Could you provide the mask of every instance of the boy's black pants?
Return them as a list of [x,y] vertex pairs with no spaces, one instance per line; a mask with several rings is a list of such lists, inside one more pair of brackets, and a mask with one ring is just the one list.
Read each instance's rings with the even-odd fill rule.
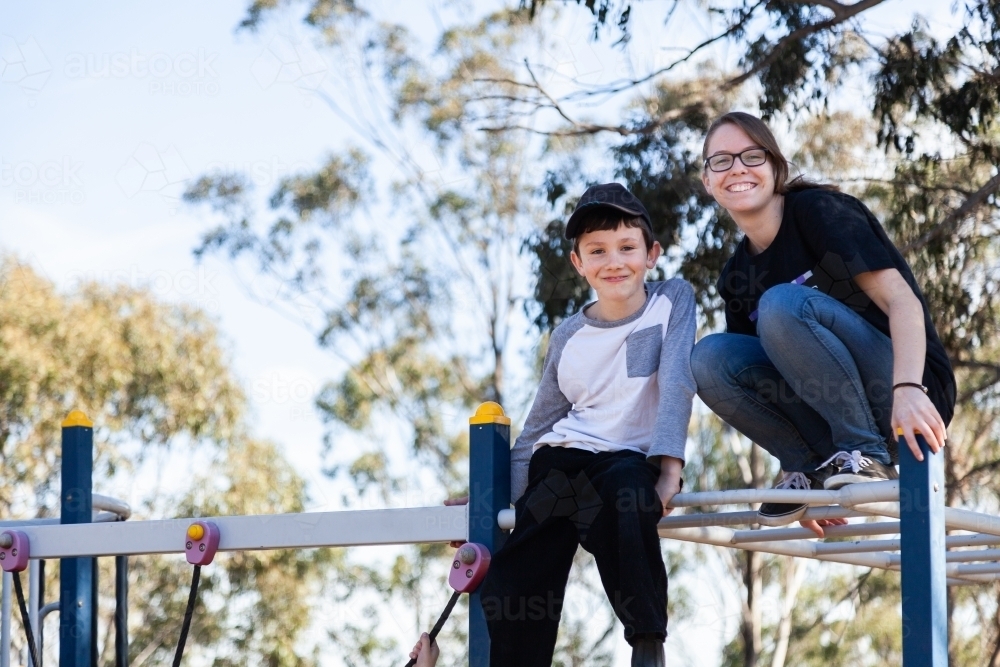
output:
[[594,453],[572,448],[543,446],[530,459],[528,488],[515,505],[516,526],[503,547],[494,555],[482,589],[482,603],[491,638],[491,667],[549,667],[552,659],[568,576],[578,543],[594,556],[605,592],[624,628],[625,639],[631,643],[638,637],[666,638],[667,579],[656,528],[663,508],[654,486],[660,472],[643,454],[627,451]]

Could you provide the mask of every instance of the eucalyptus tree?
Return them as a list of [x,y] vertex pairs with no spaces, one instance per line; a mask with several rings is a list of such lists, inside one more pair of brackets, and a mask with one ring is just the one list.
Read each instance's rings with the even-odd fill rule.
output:
[[[534,0],[472,20],[465,15],[444,28],[429,54],[404,27],[360,2],[251,2],[241,29],[257,30],[275,10],[298,11],[337,62],[355,64],[347,76],[316,92],[363,146],[340,151],[314,173],[289,178],[272,193],[267,213],[259,213],[246,179],[234,174],[207,174],[188,192],[189,201],[206,203],[221,218],[197,252],[221,252],[274,281],[275,306],[305,321],[322,345],[342,358],[347,372],[327,385],[316,403],[331,425],[330,442],[345,429],[375,434],[382,443],[388,416],[402,417],[408,460],[421,464],[435,484],[459,492],[466,451],[459,420],[479,399],[502,398],[506,406],[523,405],[530,393],[511,381],[511,331],[524,311],[542,335],[588,299],[587,286],[568,267],[559,221],[583,186],[613,173],[650,204],[656,234],[668,251],[664,270],[677,271],[695,285],[707,330],[719,326],[714,280],[738,240],[736,227],[709,200],[700,185],[700,140],[713,117],[733,106],[749,107],[785,126],[801,146],[795,160],[821,178],[839,182],[873,207],[917,271],[959,376],[961,395],[948,455],[949,502],[996,506],[996,389],[1000,368],[993,342],[997,171],[996,139],[998,3],[972,0],[957,5],[961,27],[948,39],[936,39],[920,18],[893,34],[867,20],[882,0],[687,3],[718,28],[669,63],[613,81],[563,78],[559,87],[535,48],[569,11],[589,13],[588,37],[629,53],[637,15],[678,22],[680,1],[662,4],[610,0],[566,2]],[[804,582],[801,567],[780,559],[721,555],[743,592],[739,631],[725,652],[726,664],[839,662],[849,664],[898,655],[898,639],[883,622],[898,592],[892,575],[868,574],[858,581],[840,572]],[[692,472],[704,485],[764,485],[769,472],[753,446],[731,448],[732,435],[707,421],[692,431],[701,455]],[[1000,634],[991,616],[1000,592],[989,588],[955,593],[953,613],[975,614],[980,633],[952,632],[954,664],[999,663]],[[358,490],[388,497],[421,474],[401,467],[387,447],[374,447],[351,462],[339,461]],[[438,554],[429,548],[397,562],[391,578],[369,571],[368,583],[386,593],[405,591],[421,619],[427,618],[419,582]],[[375,623],[342,632],[371,655],[390,649],[373,631]],[[592,109],[617,98],[626,109],[609,120]],[[396,172],[393,207],[384,203],[386,166]],[[779,600],[776,619],[761,614],[762,594]],[[534,263],[537,281],[517,280],[525,256]],[[731,48],[737,58],[724,61],[718,47]],[[852,642],[828,642],[832,629]],[[854,616],[839,618],[845,603]]]
[[[9,255],[0,258],[0,511],[7,518],[58,517],[60,473],[59,427],[69,409],[83,409],[95,423],[95,487],[99,490],[132,485],[131,478],[143,472],[144,462],[167,460],[169,452],[186,451],[213,462],[204,474],[191,476],[191,486],[175,498],[151,488],[139,490],[134,519],[237,514],[268,514],[301,511],[307,499],[304,482],[273,444],[250,438],[244,419],[246,399],[229,366],[229,360],[214,322],[202,310],[162,302],[144,288],[86,281],[63,293],[32,267]],[[188,648],[220,665],[265,664],[286,667],[317,664],[315,649],[304,640],[314,602],[322,597],[326,566],[343,556],[327,551],[220,555],[217,566],[206,570],[198,614]],[[191,568],[177,556],[130,557],[130,661],[135,666],[167,663],[172,657],[187,599]],[[115,639],[112,559],[100,559],[98,650],[102,663],[112,659]],[[57,567],[47,569],[46,591],[59,591]],[[21,645],[23,633],[16,632],[15,643]]]

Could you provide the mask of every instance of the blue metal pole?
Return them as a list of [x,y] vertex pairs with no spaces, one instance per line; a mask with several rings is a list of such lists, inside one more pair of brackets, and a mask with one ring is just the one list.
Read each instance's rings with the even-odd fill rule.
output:
[[924,462],[917,461],[904,439],[900,437],[900,499],[902,619],[903,667],[948,667],[946,552],[944,509],[944,453],[931,454],[925,439],[917,434],[916,440],[924,456]]
[[[470,460],[469,541],[483,544],[494,555],[503,544],[507,535],[499,527],[497,517],[499,510],[510,508],[510,419],[506,417],[501,406],[494,402],[487,402],[479,406],[474,416],[470,418]],[[469,667],[489,667],[490,641],[479,592],[473,592],[469,600]]]
[[[93,662],[95,654],[93,604],[96,600],[93,591],[95,558],[60,559],[60,667],[89,667]],[[74,409],[62,423],[61,524],[91,523],[92,515],[93,424],[83,412]]]

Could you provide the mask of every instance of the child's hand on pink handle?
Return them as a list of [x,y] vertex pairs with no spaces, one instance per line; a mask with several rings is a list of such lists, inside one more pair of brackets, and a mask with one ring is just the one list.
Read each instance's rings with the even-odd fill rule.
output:
[[[462,497],[446,499],[443,504],[447,506],[452,506],[467,505],[469,501],[469,496],[464,496]],[[453,541],[448,544],[453,548],[457,548],[465,544],[465,541]]]

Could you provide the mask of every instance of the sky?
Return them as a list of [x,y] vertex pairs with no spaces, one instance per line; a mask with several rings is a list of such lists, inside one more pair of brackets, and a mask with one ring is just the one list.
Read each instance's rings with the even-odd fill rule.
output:
[[[233,366],[250,399],[253,433],[277,441],[296,468],[309,482],[312,511],[339,509],[338,489],[321,473],[323,426],[311,405],[320,386],[343,369],[300,324],[278,316],[267,303],[249,296],[253,288],[222,259],[196,260],[192,253],[211,221],[200,211],[183,204],[178,197],[193,177],[216,170],[246,171],[261,192],[269,192],[283,177],[315,168],[332,149],[358,142],[349,127],[312,93],[334,68],[351,65],[329,62],[290,12],[266,24],[258,34],[235,32],[247,2],[179,0],[171,3],[68,3],[0,1],[0,253],[13,253],[65,291],[87,279],[147,287],[160,299],[197,305],[216,319]],[[558,73],[596,82],[645,71],[670,59],[677,49],[707,34],[710,27],[684,2],[667,30],[638,11],[631,57],[591,45],[586,38],[590,19],[577,11],[553,28],[556,47],[549,51],[550,63]],[[401,18],[421,34],[433,34],[456,7],[445,0],[393,4],[385,0],[370,4]],[[954,23],[946,2],[894,0],[875,10],[868,20],[889,30],[918,10],[931,17],[934,30]],[[703,642],[714,652],[735,621],[717,616],[725,601],[710,599],[697,602],[705,606]],[[176,452],[165,455],[145,472],[168,489],[177,487],[192,462]],[[149,485],[139,478],[103,490],[135,502]],[[431,504],[436,499],[399,497],[400,505]],[[622,100],[592,111],[613,118]],[[337,445],[348,451],[365,443],[347,439]],[[723,50],[720,59],[736,57]]]

